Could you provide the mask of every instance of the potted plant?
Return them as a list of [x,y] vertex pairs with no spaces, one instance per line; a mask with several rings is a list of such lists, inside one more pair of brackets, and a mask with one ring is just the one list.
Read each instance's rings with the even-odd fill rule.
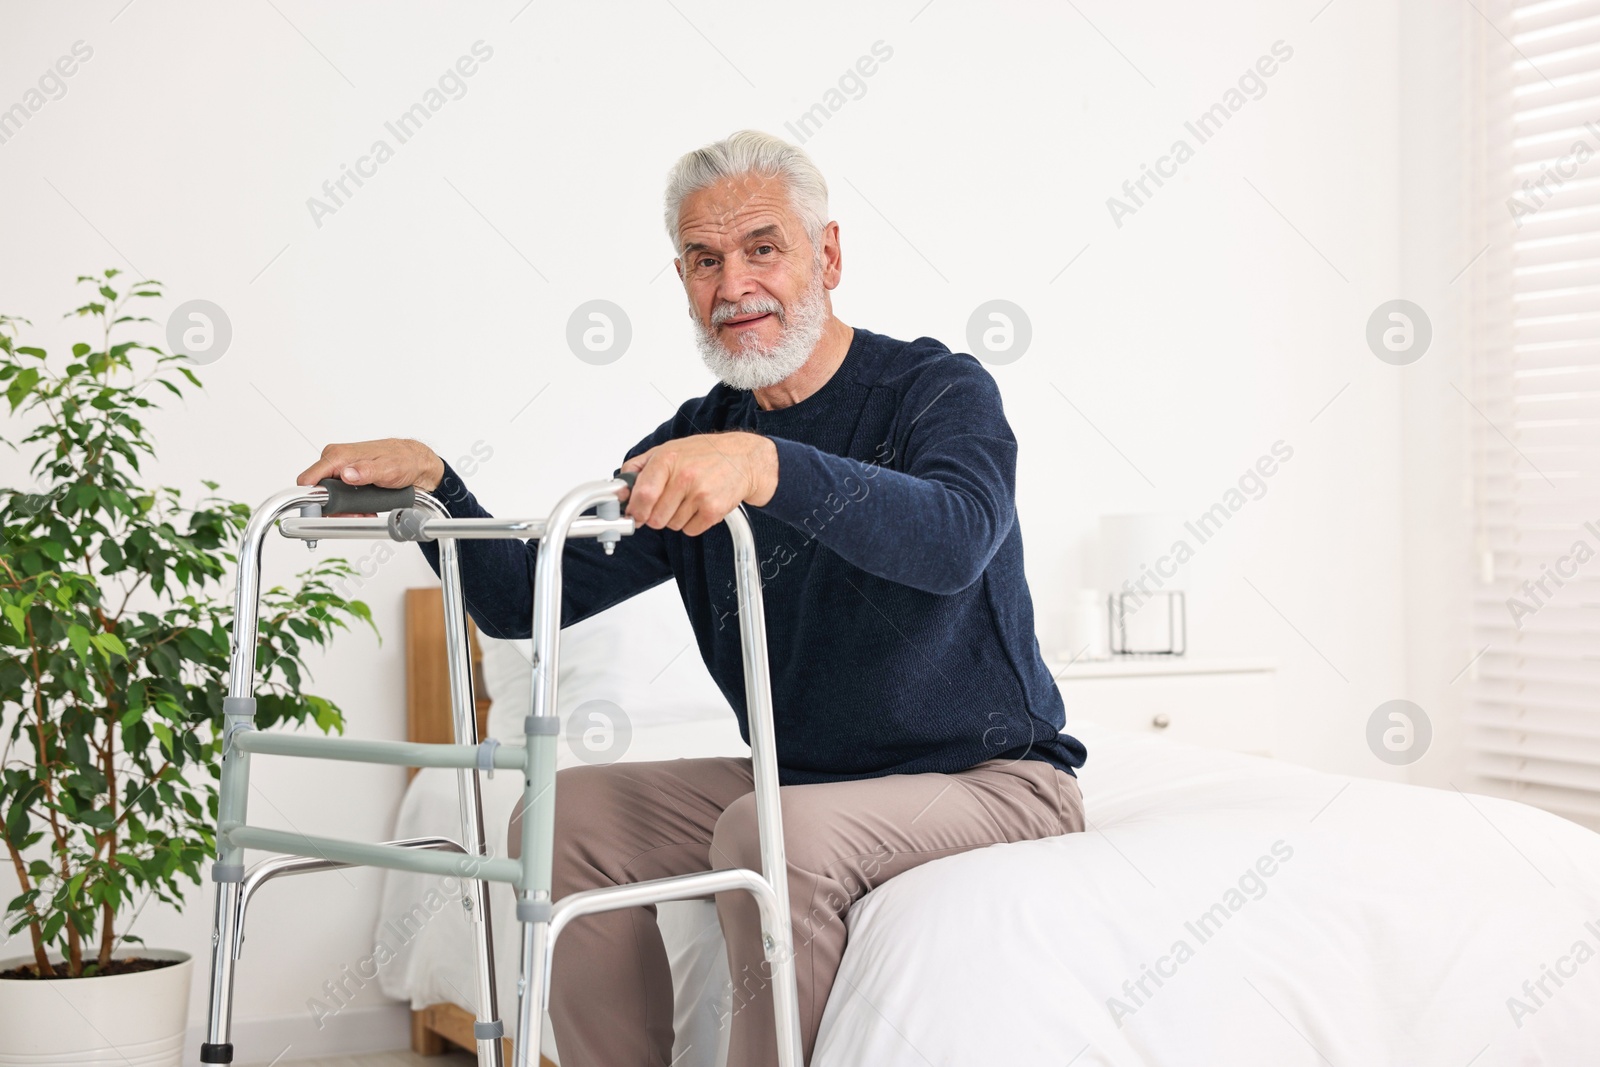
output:
[[[178,489],[153,485],[143,468],[156,452],[143,416],[162,390],[180,397],[199,381],[184,359],[123,335],[152,320],[133,314],[132,304],[160,296],[158,282],[123,283],[109,270],[80,280],[93,288],[93,298],[70,314],[94,324],[93,342],[75,344],[65,361],[18,343],[19,319],[0,315],[0,385],[10,406],[4,443],[31,451],[30,485],[0,489],[0,825],[19,893],[5,905],[8,934],[27,933],[29,954],[0,961],[0,1030],[7,1053],[43,1063],[180,1063],[192,963],[186,953],[144,947],[131,926],[151,898],[182,908],[185,883],[197,883],[215,848],[216,791],[232,612],[224,586],[250,508],[209,494],[186,506]],[[258,653],[258,723],[313,722],[324,731],[342,730],[342,713],[331,701],[302,691],[309,646],[323,646],[353,618],[374,626],[366,604],[337,596],[333,583],[355,573],[344,560],[330,558],[263,594]]]

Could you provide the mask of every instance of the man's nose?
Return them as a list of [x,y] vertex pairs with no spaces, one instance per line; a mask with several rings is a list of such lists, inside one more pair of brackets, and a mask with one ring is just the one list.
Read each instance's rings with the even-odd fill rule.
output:
[[720,300],[730,304],[737,305],[749,297],[759,292],[754,273],[742,256],[734,255],[725,260],[717,294]]

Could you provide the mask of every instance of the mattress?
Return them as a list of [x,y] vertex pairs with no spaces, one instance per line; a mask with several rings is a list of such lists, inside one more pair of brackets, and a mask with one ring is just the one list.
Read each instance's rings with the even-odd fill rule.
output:
[[813,1067],[984,1064],[1123,1067],[1211,1064],[1485,1067],[1600,1064],[1600,835],[1531,806],[1464,793],[1319,773],[1281,762],[1107,732],[1074,720],[1091,756],[1081,778],[1090,830],[1065,837],[998,846],[937,861],[897,877],[864,898],[848,915],[849,945],[820,1029]]

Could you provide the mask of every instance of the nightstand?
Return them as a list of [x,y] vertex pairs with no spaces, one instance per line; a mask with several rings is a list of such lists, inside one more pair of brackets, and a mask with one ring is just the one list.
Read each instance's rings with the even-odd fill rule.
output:
[[1076,720],[1088,720],[1114,730],[1173,738],[1185,743],[1271,756],[1274,745],[1276,684],[1275,663],[1261,659],[1213,659],[1185,656],[1121,656],[1108,660],[1068,662],[1065,657],[1046,660],[1057,681],[1066,706],[1067,734]]

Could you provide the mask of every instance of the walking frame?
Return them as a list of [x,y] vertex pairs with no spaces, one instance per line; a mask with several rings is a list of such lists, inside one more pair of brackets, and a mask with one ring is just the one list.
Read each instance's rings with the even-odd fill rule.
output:
[[[609,555],[620,538],[634,532],[634,520],[622,516],[617,493],[634,482],[629,474],[576,486],[546,519],[455,518],[425,490],[348,486],[335,479],[276,493],[252,514],[240,545],[232,653],[221,770],[208,1024],[201,1062],[230,1064],[234,966],[241,953],[246,909],[257,889],[276,877],[354,866],[371,866],[466,879],[463,898],[476,946],[476,1046],[479,1067],[503,1067],[505,1030],[498,1009],[487,881],[513,885],[521,939],[514,1052],[516,1067],[537,1066],[555,943],[568,923],[586,914],[734,891],[750,892],[760,909],[765,957],[770,963],[780,1067],[803,1067],[761,583],[753,536],[742,508],[725,517],[732,538],[762,870],[722,869],[577,892],[551,900],[554,807],[562,553],[569,538],[595,538]],[[254,679],[262,547],[274,523],[285,537],[303,540],[388,538],[438,542],[455,744],[436,744],[310,736],[254,729]],[[418,767],[456,768],[462,840],[437,837],[366,843],[264,828],[246,823],[250,759],[255,754]],[[457,541],[492,537],[538,540],[532,595],[532,714],[524,720],[525,747],[507,746],[477,736]],[[485,846],[479,774],[497,769],[523,772],[521,859],[494,858]],[[246,848],[279,854],[244,867]],[[367,512],[376,517],[322,517]]]

